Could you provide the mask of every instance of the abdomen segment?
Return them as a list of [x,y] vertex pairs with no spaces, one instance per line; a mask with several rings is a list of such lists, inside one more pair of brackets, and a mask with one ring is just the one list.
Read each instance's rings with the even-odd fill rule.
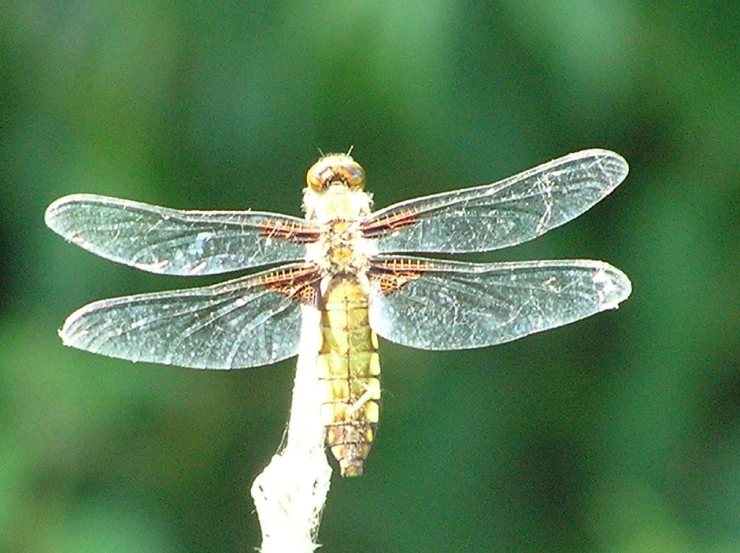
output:
[[377,335],[370,329],[368,317],[368,297],[355,277],[336,277],[331,283],[323,299],[321,322],[323,342],[316,362],[323,391],[321,411],[326,431],[327,444],[338,461],[342,476],[357,476],[362,474],[364,462],[368,454],[374,438],[379,416],[380,382],[380,370]]

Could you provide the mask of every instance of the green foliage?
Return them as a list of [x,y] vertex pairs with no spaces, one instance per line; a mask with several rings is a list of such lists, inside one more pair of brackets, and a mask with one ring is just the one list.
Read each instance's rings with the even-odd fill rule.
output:
[[260,543],[248,487],[278,447],[288,415],[293,363],[249,371],[215,373],[126,363],[65,349],[54,334],[67,314],[92,299],[204,283],[144,275],[96,258],[61,240],[42,225],[45,205],[67,192],[91,192],[192,209],[248,209],[298,214],[305,171],[322,151],[355,151],[379,207],[409,197],[492,181],[587,146],[609,148],[624,155],[633,169],[623,187],[583,217],[531,244],[485,259],[602,258],[627,272],[634,285],[633,295],[619,310],[501,347],[458,353],[429,353],[381,344],[384,399],[380,432],[361,479],[334,481],[320,535],[325,551],[502,551],[727,552],[740,549],[740,401],[738,284],[740,148],[737,38],[740,10],[733,3],[445,2],[134,2],[3,3],[0,25],[0,388],[0,550],[33,553],[80,551],[246,551]]

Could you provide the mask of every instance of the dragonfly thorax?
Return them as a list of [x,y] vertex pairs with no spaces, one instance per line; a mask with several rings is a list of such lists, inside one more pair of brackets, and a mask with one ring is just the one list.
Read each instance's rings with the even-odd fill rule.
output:
[[319,240],[314,244],[310,245],[307,254],[308,260],[316,262],[325,275],[355,275],[365,272],[369,266],[369,257],[374,253],[372,249],[373,243],[365,238],[362,233],[359,220],[335,219],[322,226],[322,230]]
[[303,207],[307,219],[319,223],[326,223],[338,219],[358,219],[370,213],[372,204],[371,195],[361,190],[352,190],[344,185],[336,184],[321,192],[317,192],[308,187],[304,189]]

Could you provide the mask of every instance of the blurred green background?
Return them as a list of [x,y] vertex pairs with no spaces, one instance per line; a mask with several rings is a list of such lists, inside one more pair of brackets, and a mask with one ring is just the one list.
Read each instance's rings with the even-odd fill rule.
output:
[[740,285],[740,48],[740,8],[736,2],[437,1],[211,2],[146,1],[72,2],[2,1],[0,9],[0,552],[250,552],[261,540],[248,488],[278,448],[288,416],[294,361],[250,371],[204,372],[111,360],[62,347],[55,333],[68,313],[93,299],[213,282],[152,276],[102,260],[64,241],[43,226],[43,210],[55,197],[74,192],[100,193],[182,208],[271,210],[299,215],[304,174],[319,152],[354,149],[379,206],[419,195],[490,182],[564,154],[591,146],[614,149],[631,163],[631,175],[616,192],[581,218],[530,244],[469,260],[593,257],[611,262],[631,276],[635,292],[621,308],[576,324],[495,348],[435,354],[381,344],[385,394],[380,432],[361,479],[334,479],[319,538],[325,552],[587,552],[740,552]]

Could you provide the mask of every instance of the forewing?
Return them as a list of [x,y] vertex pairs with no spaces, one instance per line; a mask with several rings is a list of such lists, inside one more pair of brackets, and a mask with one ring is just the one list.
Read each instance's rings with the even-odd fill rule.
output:
[[295,264],[278,269],[205,287],[129,296],[98,301],[83,307],[69,316],[59,334],[66,345],[111,357],[194,368],[215,369],[247,368],[273,363],[298,354],[301,320],[301,305],[315,302],[315,285],[318,275],[313,265]]
[[45,217],[46,224],[54,231],[83,248],[107,259],[158,274],[187,275],[202,275],[222,273],[280,262],[301,260],[305,254],[305,243],[317,239],[317,229],[305,220],[278,214],[254,212],[206,211],[183,211],[110,197],[85,194],[75,194],[58,199],[48,207]]
[[417,258],[381,258],[377,257],[370,272],[373,291],[370,306],[370,326],[382,337],[402,345],[431,350],[449,350],[482,347],[510,341],[538,332],[570,323],[608,309],[614,308],[631,294],[631,283],[624,273],[605,262],[586,260],[563,260],[484,264],[449,262]]
[[622,157],[611,151],[592,149],[567,155],[493,184],[448,192],[405,201],[375,212],[362,224],[367,238],[378,238],[378,252],[428,252],[459,253],[489,251],[515,245],[535,238],[585,212],[606,196],[623,181],[628,172],[628,165]]

